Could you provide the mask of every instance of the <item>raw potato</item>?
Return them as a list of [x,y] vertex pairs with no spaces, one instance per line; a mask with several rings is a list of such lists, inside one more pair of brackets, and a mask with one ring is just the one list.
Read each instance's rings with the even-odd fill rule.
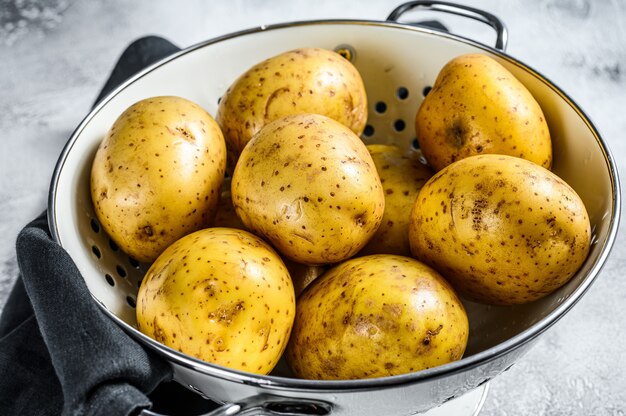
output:
[[233,166],[242,150],[248,142],[265,124],[288,115],[304,113],[313,113],[325,115],[345,125],[358,135],[362,134],[367,118],[367,100],[364,85],[359,73],[351,63],[340,55],[332,51],[316,48],[301,48],[272,57],[252,67],[235,81],[221,99],[216,119],[223,130],[229,151],[229,157]]
[[420,162],[416,152],[403,152],[398,146],[374,144],[367,146],[378,171],[385,194],[385,209],[381,225],[365,247],[359,253],[360,255],[371,254],[394,254],[407,256],[411,255],[408,237],[408,228],[411,210],[420,189],[433,174],[432,169]]
[[285,258],[283,260],[291,276],[296,297],[299,297],[304,290],[316,279],[320,276],[327,270],[329,266],[311,266],[297,263]]
[[325,116],[312,114],[300,114],[279,119],[265,126],[244,149],[234,171],[232,182],[232,197],[236,212],[246,226],[256,234],[267,239],[286,257],[298,263],[317,265],[335,263],[350,257],[359,251],[379,227],[384,210],[384,197],[380,180],[371,157],[362,141],[350,130],[341,124]]
[[583,263],[589,251],[591,234],[589,218],[582,200],[563,180],[549,171],[529,161],[504,155],[482,155],[461,160],[438,172],[420,191],[411,215],[409,238],[414,256],[435,268],[453,284],[460,294],[481,302],[502,305],[518,304],[533,301],[550,293],[567,282]]
[[226,367],[261,374],[269,373],[281,357],[289,337],[295,313],[295,299],[290,277],[281,259],[269,245],[246,231],[224,228],[212,228],[199,231],[182,238],[164,251],[149,269],[140,287],[136,307],[138,327],[141,331],[161,343],[191,356]]
[[[308,265],[297,263],[287,258],[281,257],[291,277],[296,298],[303,292],[305,288],[325,271],[328,267],[322,266]],[[214,223],[214,227],[224,227],[240,229],[248,231],[241,220],[237,215],[233,206],[231,196],[230,189],[222,191],[220,201]],[[228,180],[224,183],[230,185],[230,181]]]
[[[294,262],[286,258],[282,259],[291,277],[296,297],[316,278],[322,274],[327,268],[323,266],[310,266]],[[214,223],[214,227],[223,227],[240,229],[248,231],[247,229],[236,213],[232,202],[230,190],[230,180],[225,180],[224,188],[229,187],[223,190]]]
[[230,188],[231,182],[229,179],[225,179],[220,199],[214,221],[212,226],[219,227],[233,228],[248,231],[243,223],[236,213],[232,201],[231,192]]
[[309,379],[354,379],[390,376],[435,367],[461,358],[465,350],[469,332],[468,321],[464,308],[451,287],[436,271],[414,259],[391,255],[372,255],[349,260],[335,267],[316,280],[298,299],[294,326],[285,356],[289,365],[297,377]]
[[549,130],[541,108],[529,91],[503,66],[489,56],[478,54],[469,54],[457,57],[446,64],[439,74],[433,87],[422,103],[416,117],[415,128],[420,147],[430,165],[437,171],[457,160],[477,154],[504,154],[524,158],[550,169],[552,162],[552,148]]
[[208,226],[213,219],[225,170],[226,152],[223,136],[218,126],[208,113],[196,104],[180,97],[165,96],[145,99],[129,107],[115,122],[99,146],[93,162],[91,174],[91,195],[97,217],[104,229],[123,251],[141,262],[151,262],[169,245],[184,235]]

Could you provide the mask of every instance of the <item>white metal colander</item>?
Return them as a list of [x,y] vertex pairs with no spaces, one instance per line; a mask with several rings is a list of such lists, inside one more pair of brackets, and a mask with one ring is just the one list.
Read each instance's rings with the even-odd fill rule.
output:
[[[533,340],[568,311],[590,285],[606,259],[616,234],[620,207],[618,178],[614,162],[605,144],[589,119],[564,93],[535,71],[499,50],[456,36],[428,29],[389,22],[343,20],[302,22],[263,27],[217,38],[189,48],[146,69],[115,90],[82,121],[64,149],[57,164],[51,186],[49,205],[49,221],[53,236],[68,252],[81,272],[90,291],[105,312],[137,340],[161,354],[172,363],[177,381],[218,402],[245,403],[252,406],[299,402],[298,414],[377,415],[404,415],[429,409],[475,388],[506,369],[527,350]],[[332,381],[296,380],[280,368],[268,377],[235,371],[200,361],[164,346],[140,333],[136,328],[135,303],[139,284],[147,268],[122,252],[99,225],[92,206],[89,188],[90,169],[94,154],[106,131],[127,107],[144,98],[160,95],[177,95],[198,103],[212,115],[216,115],[218,99],[238,76],[257,62],[285,51],[301,47],[348,48],[353,52],[353,63],[363,77],[369,101],[369,120],[362,139],[369,143],[392,143],[407,148],[415,146],[414,120],[417,109],[444,64],[452,58],[465,53],[484,53],[501,62],[530,90],[542,107],[550,128],[554,149],[553,171],[569,183],[583,199],[589,214],[594,236],[590,254],[580,270],[567,284],[549,296],[530,304],[511,307],[497,307],[466,303],[470,321],[470,339],[465,358],[459,361],[416,373],[370,380]],[[463,14],[476,13],[485,21],[494,17],[476,10],[439,2],[420,2]],[[219,412],[235,411],[246,404],[226,406]],[[504,46],[504,32],[500,31],[500,47]]]

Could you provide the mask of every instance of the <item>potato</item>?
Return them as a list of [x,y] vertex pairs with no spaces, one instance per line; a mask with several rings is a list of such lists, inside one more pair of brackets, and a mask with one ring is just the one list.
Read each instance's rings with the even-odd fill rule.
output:
[[530,160],[550,170],[552,159],[552,147],[549,130],[541,108],[529,91],[503,66],[489,56],[478,54],[469,54],[460,56],[448,62],[440,72],[432,89],[422,103],[416,116],[415,127],[421,150],[431,166],[437,171],[457,160],[482,153],[510,155]]
[[315,281],[298,299],[294,326],[285,356],[289,365],[296,376],[309,379],[354,379],[390,376],[430,368],[460,359],[465,350],[469,333],[468,320],[463,306],[451,287],[436,271],[414,259],[392,255],[372,255],[349,260],[331,269]]
[[583,263],[589,251],[591,234],[588,215],[580,197],[559,177],[534,163],[515,157],[500,155],[484,155],[470,157],[451,164],[431,178],[421,190],[412,211],[409,233],[411,249],[414,256],[435,268],[453,284],[460,294],[480,302],[503,305],[518,304],[532,301],[550,293],[567,282]]
[[229,157],[233,166],[248,141],[267,123],[288,115],[304,113],[313,113],[325,115],[345,125],[358,135],[362,134],[367,118],[367,100],[364,85],[359,73],[351,63],[335,52],[317,48],[302,48],[280,54],[255,65],[239,77],[230,87],[220,101],[216,118],[224,133],[229,151]]
[[185,236],[166,249],[153,264],[147,273],[139,290],[136,309],[138,326],[141,331],[161,343],[191,356],[229,368],[261,374],[269,373],[281,357],[289,337],[295,314],[295,300],[293,287],[287,270],[277,253],[267,243],[245,231],[226,228],[209,228]]
[[[286,258],[281,257],[291,277],[296,297],[316,278],[322,274],[327,268],[323,266],[310,266],[294,262]],[[231,197],[230,188],[223,190],[214,223],[214,227],[223,227],[240,229],[248,231],[241,220],[237,215],[233,206]],[[225,187],[230,185],[230,180],[225,180]]]
[[231,184],[231,179],[225,179],[215,217],[213,224],[214,227],[222,227],[239,229],[248,231],[243,223],[236,213],[232,201],[230,186]]
[[419,190],[433,174],[431,169],[419,161],[417,152],[403,152],[398,146],[374,144],[367,146],[380,177],[385,194],[385,209],[380,227],[359,254],[393,254],[411,256],[408,238],[408,228],[410,213]]
[[316,279],[320,276],[327,270],[329,266],[314,266],[306,265],[294,262],[285,257],[283,260],[290,274],[294,286],[294,290],[296,297],[299,297],[304,290]]
[[335,263],[352,256],[364,246],[380,225],[384,209],[384,197],[380,180],[371,157],[362,141],[348,128],[324,115],[300,114],[279,119],[265,126],[246,146],[236,166],[232,181],[232,197],[236,212],[246,226],[256,234],[267,239],[286,257],[296,262],[312,265]]
[[97,217],[104,229],[123,251],[141,262],[151,262],[169,245],[184,235],[208,226],[213,219],[225,170],[226,154],[224,139],[218,126],[208,113],[196,104],[180,97],[165,96],[150,98],[137,102],[120,115],[101,142],[94,158],[91,173],[91,195]]

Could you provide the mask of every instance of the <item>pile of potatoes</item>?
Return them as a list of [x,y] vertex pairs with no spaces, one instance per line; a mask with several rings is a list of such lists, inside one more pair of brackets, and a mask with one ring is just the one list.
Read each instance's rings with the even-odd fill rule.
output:
[[367,121],[367,95],[356,67],[335,52],[309,48],[290,51],[263,61],[240,76],[223,95],[215,120],[198,105],[180,97],[152,97],[134,104],[119,116],[101,143],[91,167],[91,193],[97,218],[114,241],[129,255],[151,265],[139,288],[136,313],[139,330],[165,345],[208,362],[252,373],[268,374],[283,355],[295,376],[312,379],[350,379],[388,376],[426,369],[462,358],[470,331],[461,298],[507,306],[533,301],[559,288],[576,272],[588,254],[591,234],[589,220],[582,199],[561,179],[551,172],[552,145],[545,117],[530,92],[501,65],[485,55],[464,55],[451,60],[441,71],[433,87],[417,111],[414,129],[427,164],[420,162],[419,154],[388,145],[365,145],[359,137]]

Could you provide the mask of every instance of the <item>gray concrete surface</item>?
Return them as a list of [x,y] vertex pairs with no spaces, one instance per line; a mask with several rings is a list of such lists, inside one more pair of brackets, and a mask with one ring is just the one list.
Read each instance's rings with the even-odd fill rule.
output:
[[[337,1],[327,0],[305,1],[234,0],[225,2],[195,0],[182,2],[158,1],[138,1],[0,0],[0,309],[18,272],[14,246],[16,234],[24,224],[45,209],[49,180],[59,152],[71,132],[87,112],[116,59],[130,41],[147,34],[159,34],[182,46],[240,29],[276,22],[323,18],[354,18],[383,19],[401,0],[366,2],[361,0]],[[626,343],[626,284],[622,272],[626,259],[622,230],[611,256],[597,282],[577,306],[542,338],[529,354],[509,371],[493,381],[482,415],[624,415],[626,411],[626,361],[623,347]],[[619,0],[513,0],[457,0],[487,10],[502,18],[508,24],[510,35],[508,53],[539,70],[563,89],[588,112],[608,141],[624,178],[626,115],[626,2]],[[451,19],[447,23],[459,32],[489,43],[494,41],[491,33],[480,26]]]

